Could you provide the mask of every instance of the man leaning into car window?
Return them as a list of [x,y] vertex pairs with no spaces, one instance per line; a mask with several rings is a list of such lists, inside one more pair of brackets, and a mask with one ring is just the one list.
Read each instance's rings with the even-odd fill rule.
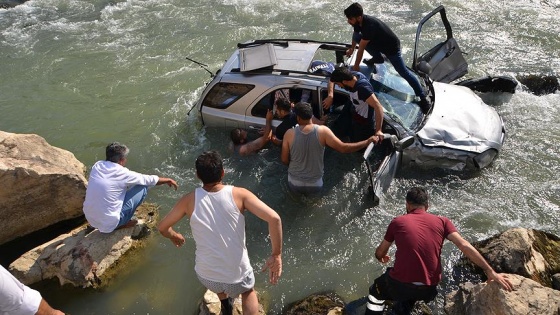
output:
[[362,73],[355,71],[351,71],[345,67],[337,67],[330,76],[330,81],[349,92],[352,104],[346,107],[351,122],[345,122],[346,134],[352,142],[363,140],[368,138],[373,135],[376,143],[383,141],[383,136],[382,127],[384,111],[382,106],[375,95],[373,87],[366,77]]
[[253,154],[262,149],[270,140],[272,136],[272,122],[273,114],[271,110],[268,110],[266,116],[266,124],[260,137],[254,140],[248,142],[247,135],[247,130],[240,128],[233,129],[230,134],[234,146],[233,148],[235,153],[239,154],[241,156],[245,156]]

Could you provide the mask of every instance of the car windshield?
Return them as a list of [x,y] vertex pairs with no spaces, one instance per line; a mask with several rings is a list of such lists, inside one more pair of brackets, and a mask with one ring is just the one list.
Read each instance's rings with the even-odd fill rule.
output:
[[[377,97],[384,108],[385,113],[390,117],[402,125],[406,129],[410,131],[415,131],[419,126],[423,119],[423,115],[419,107],[415,101],[415,94],[412,88],[405,79],[400,76],[389,62],[387,61],[382,64],[376,64],[377,69],[376,73],[372,74],[371,81]],[[421,82],[423,80],[419,78]]]

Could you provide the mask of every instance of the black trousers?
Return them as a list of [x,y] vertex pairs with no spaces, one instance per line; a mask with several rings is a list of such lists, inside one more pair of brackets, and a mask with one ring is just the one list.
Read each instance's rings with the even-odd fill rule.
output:
[[394,301],[393,308],[394,313],[399,314],[410,314],[416,301],[420,301],[429,302],[435,299],[437,295],[437,286],[420,286],[413,284],[400,282],[390,277],[388,272],[393,268],[388,268],[384,274],[377,278],[369,289],[369,293],[376,298],[380,300],[390,300]]

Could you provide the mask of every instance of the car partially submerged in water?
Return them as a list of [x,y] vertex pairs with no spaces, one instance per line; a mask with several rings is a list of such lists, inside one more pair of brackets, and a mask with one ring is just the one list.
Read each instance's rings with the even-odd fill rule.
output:
[[[443,168],[455,170],[475,170],[485,168],[495,160],[501,149],[506,136],[504,123],[495,109],[487,105],[471,88],[477,88],[481,90],[513,93],[516,83],[514,79],[498,77],[452,83],[467,73],[467,64],[453,34],[442,5],[423,18],[418,27],[414,52],[414,61],[411,69],[418,77],[430,100],[430,109],[424,115],[416,102],[414,91],[387,60],[381,64],[366,65],[362,61],[360,71],[370,79],[377,97],[384,108],[383,132],[392,135],[389,140],[366,150],[365,157],[375,198],[381,197],[389,186],[399,165]],[[350,44],[297,39],[267,39],[241,43],[206,87],[196,105],[204,124],[211,127],[259,129],[265,125],[265,115],[268,109],[273,109],[275,94],[282,90],[289,90],[291,95],[306,95],[307,101],[312,105],[315,117],[337,113],[324,113],[321,104],[326,97],[329,78],[324,75],[309,72],[312,61],[322,60],[339,65],[354,64],[355,54],[345,61],[345,53]],[[420,34],[425,23],[438,13],[446,31],[446,37],[424,53],[420,54]],[[347,91],[336,87],[333,108],[344,106],[350,99]],[[277,126],[281,121],[274,119],[273,126]]]

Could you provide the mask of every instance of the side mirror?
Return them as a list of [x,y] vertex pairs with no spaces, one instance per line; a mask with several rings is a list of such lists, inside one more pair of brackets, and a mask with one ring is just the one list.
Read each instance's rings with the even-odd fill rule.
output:
[[[414,137],[412,136],[408,136],[395,143],[394,145],[397,151],[401,152],[408,147],[412,145],[415,141]],[[397,137],[395,136],[394,136],[392,137]]]

